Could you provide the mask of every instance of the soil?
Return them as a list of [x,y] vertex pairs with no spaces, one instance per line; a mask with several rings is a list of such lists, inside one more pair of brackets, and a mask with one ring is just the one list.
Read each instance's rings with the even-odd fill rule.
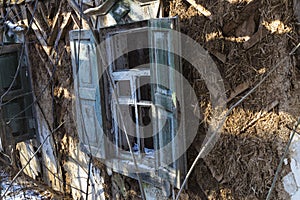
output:
[[[298,29],[293,13],[292,1],[221,1],[207,1],[201,0],[195,1],[212,12],[212,19],[205,17],[185,0],[175,0],[167,2],[169,6],[166,11],[172,16],[179,16],[181,23],[181,31],[200,43],[212,56],[223,78],[228,97],[242,85],[247,85],[246,89],[226,104],[229,108],[244,95],[281,60],[285,59],[263,84],[241,104],[233,110],[224,125],[220,138],[212,151],[199,162],[192,175],[189,184],[196,191],[204,191],[207,199],[265,199],[271,184],[277,167],[289,137],[290,130],[286,127],[293,127],[300,110],[299,99],[299,78],[300,72],[297,66],[297,54],[289,57],[288,53],[299,43]],[[207,89],[200,77],[185,64],[185,76],[190,78],[196,92],[199,97],[204,119],[209,119],[209,98]],[[190,164],[194,159],[206,128],[205,121],[199,129],[198,137],[189,151],[189,160]],[[261,27],[268,29],[267,35],[256,42],[252,48],[245,48],[245,40],[254,36]],[[288,195],[284,190],[279,178],[272,199],[288,199]],[[261,112],[275,102],[275,106],[261,117]],[[284,166],[280,176],[283,177],[289,170],[289,166]],[[187,192],[191,197],[196,194]]]

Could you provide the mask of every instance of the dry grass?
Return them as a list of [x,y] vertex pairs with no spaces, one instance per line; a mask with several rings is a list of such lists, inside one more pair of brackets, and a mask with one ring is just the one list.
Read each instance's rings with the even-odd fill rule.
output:
[[[246,99],[246,101],[233,111],[226,121],[221,137],[212,152],[204,159],[214,178],[219,182],[219,186],[214,189],[218,192],[218,197],[212,195],[211,199],[258,199],[265,198],[272,181],[277,166],[290,133],[288,126],[292,127],[296,117],[296,113],[300,111],[300,106],[296,104],[300,99],[295,88],[299,88],[298,72],[292,59],[288,58],[261,87]],[[226,24],[232,21],[239,23],[239,15],[252,15],[252,13],[242,13],[248,3],[238,1],[231,3],[227,1],[211,1],[197,0],[198,3],[213,11],[213,20],[209,21],[198,13],[192,6],[181,0],[174,0],[170,2],[170,15],[178,15],[182,23],[182,31],[198,42],[210,52],[217,51],[225,55],[228,60],[224,63],[220,62],[217,58],[213,57],[221,72],[228,95],[239,85],[247,81],[251,82],[253,86],[277,63],[282,59],[287,57],[289,52],[299,41],[294,19],[291,1],[261,1],[258,11],[259,20],[255,21],[257,30],[259,26],[265,26],[270,29],[268,35],[262,39],[252,48],[245,50],[233,31],[232,35],[224,36],[222,29]],[[200,125],[206,128],[210,118],[209,94],[203,82],[191,71],[192,75],[185,75],[194,78],[193,86],[199,98],[205,124]],[[273,199],[286,199],[287,195],[279,180]],[[278,105],[266,114],[260,117],[262,111],[274,101],[279,101]],[[242,93],[227,105],[230,106],[245,93]],[[282,176],[288,172],[289,167],[287,165],[282,172]],[[209,182],[201,187],[208,188]],[[250,122],[258,118],[250,127]],[[225,38],[236,38],[231,41]],[[204,174],[194,172],[199,176]],[[205,192],[210,193],[211,188]]]

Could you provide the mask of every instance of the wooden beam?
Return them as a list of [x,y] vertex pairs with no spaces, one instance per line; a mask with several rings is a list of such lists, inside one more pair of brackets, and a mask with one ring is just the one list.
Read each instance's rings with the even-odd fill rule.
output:
[[8,7],[6,10],[8,14],[9,18],[7,19],[9,20],[15,24],[17,23],[17,20],[13,11],[11,7]]
[[21,11],[22,14],[23,22],[28,28],[29,24],[27,14],[27,10],[25,5],[22,5],[20,6],[21,8],[22,13]]
[[60,40],[62,38],[65,36],[67,30],[66,27],[70,24],[71,20],[71,12],[68,12],[64,17],[58,33],[57,37],[55,41],[54,48],[56,48],[57,47]]
[[12,8],[15,14],[15,18],[17,18],[17,23],[20,25],[19,21],[20,23],[22,21],[21,10],[19,6],[13,6]]
[[72,13],[71,12],[71,17],[74,23],[78,28],[79,30],[80,28],[80,21],[76,14]]
[[0,50],[1,54],[9,53],[20,50],[21,48],[21,44],[12,44],[10,45],[4,45],[0,46]]
[[35,23],[33,23],[32,26],[33,31],[34,31],[36,36],[40,43],[40,44],[45,52],[49,59],[52,63],[53,64],[55,64],[55,60],[51,57],[51,50],[52,48],[48,46],[45,40],[39,31],[39,30]]
[[49,30],[50,28],[50,26],[48,22],[49,18],[48,20],[47,14],[44,13],[47,12],[47,9],[44,2],[38,2],[38,9],[41,14],[41,16],[46,23],[48,27]]
[[194,0],[187,0],[188,4],[189,3],[197,10],[203,15],[211,20],[212,20],[212,13],[206,9],[206,8],[199,4],[196,4],[198,3]]
[[48,28],[49,26],[47,21],[46,23],[37,11],[36,9],[35,12],[32,6],[28,4],[27,6],[29,11],[31,14],[37,27],[41,32],[44,39],[46,40],[48,36],[47,31],[48,33]]
[[244,49],[248,50],[249,49],[255,45],[256,43],[260,42],[263,38],[267,36],[269,32],[264,26],[261,26],[255,34],[247,41],[243,43],[243,45]]
[[52,73],[48,65],[49,65],[48,62],[48,57],[40,45],[36,44],[37,45],[34,45],[37,52],[37,53],[42,61],[45,65],[44,65],[48,73],[49,77],[53,76],[52,75]]
[[49,45],[53,45],[57,36],[59,29],[59,27],[58,27],[61,20],[61,12],[62,2],[63,2],[62,0],[59,6],[59,8],[53,20],[51,29],[48,40],[47,41]]

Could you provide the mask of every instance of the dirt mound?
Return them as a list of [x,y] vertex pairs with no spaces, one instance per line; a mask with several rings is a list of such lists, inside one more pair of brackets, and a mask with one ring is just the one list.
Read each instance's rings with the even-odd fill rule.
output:
[[[291,1],[265,1],[247,0],[209,1],[199,0],[195,2],[213,13],[210,18],[204,16],[192,5],[184,0],[174,0],[168,2],[168,11],[172,17],[178,15],[181,21],[181,30],[198,42],[211,54],[221,72],[229,100],[227,107],[231,106],[269,72],[274,66],[278,65],[278,67],[265,82],[240,105],[231,113],[226,122],[221,137],[211,153],[202,160],[194,172],[195,178],[190,181],[190,185],[197,186],[204,191],[209,199],[261,199],[265,198],[270,187],[281,156],[288,139],[290,131],[287,127],[292,127],[300,107],[297,103],[299,99],[299,70],[295,66],[297,54],[289,57],[289,52],[299,43],[298,34]],[[184,70],[186,76],[192,79],[192,83],[199,97],[203,113],[209,113],[209,96],[203,80],[191,70]],[[273,195],[273,199],[287,199],[288,195],[284,191],[280,179],[276,186],[276,190]],[[282,177],[289,171],[289,167],[285,166],[281,173]],[[190,163],[194,158],[196,153],[189,153]],[[202,126],[203,132],[207,128],[204,122]],[[189,69],[188,63],[183,67]],[[209,119],[208,115],[203,119]]]

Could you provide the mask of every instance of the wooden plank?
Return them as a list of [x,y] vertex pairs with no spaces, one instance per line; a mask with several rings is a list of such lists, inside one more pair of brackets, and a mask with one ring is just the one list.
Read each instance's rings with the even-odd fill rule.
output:
[[97,7],[93,8],[86,9],[84,12],[84,14],[91,16],[92,15],[102,16],[107,14],[112,7],[118,0],[108,0],[104,2],[104,3]]
[[260,27],[256,33],[247,41],[243,43],[243,46],[245,50],[249,49],[255,45],[256,43],[260,42],[263,38],[267,36],[269,32],[264,26],[260,26]]
[[21,10],[23,21],[23,23],[28,27],[29,26],[27,14],[27,10],[25,5],[21,5],[20,8],[21,6]]
[[12,44],[10,45],[4,45],[0,46],[0,50],[1,54],[4,54],[20,50],[21,46],[21,44]]
[[[25,2],[25,0],[5,0],[7,1],[0,0],[0,7],[3,7],[4,2],[6,5],[11,5],[20,4],[24,2]],[[26,3],[28,1],[30,0],[26,0]]]
[[41,15],[41,16],[46,23],[47,21],[46,25],[47,24],[49,30],[50,28],[50,24],[49,26],[48,20],[49,20],[46,14],[44,13],[47,12],[47,7],[46,9],[45,3],[39,2],[38,3],[38,9]]
[[229,98],[227,99],[227,103],[228,103],[237,96],[246,90],[250,87],[250,82],[248,81],[245,82],[237,86],[231,93]]
[[21,24],[18,22],[22,21],[22,19],[20,9],[18,6],[13,6],[12,8],[15,14],[15,17],[18,24]]
[[71,17],[74,23],[78,28],[79,30],[80,28],[80,21],[76,14],[72,13],[71,12]]
[[37,26],[37,27],[41,32],[42,35],[45,40],[46,40],[48,36],[47,34],[49,25],[48,26],[48,22],[45,22],[38,12],[37,13],[37,9],[35,12],[32,6],[31,5],[27,5],[27,7],[29,11],[33,17],[34,21]]
[[14,24],[18,24],[16,23],[18,22],[13,11],[11,7],[9,7],[6,9],[9,17],[8,19],[14,23]]
[[4,9],[2,8],[0,8],[0,13],[2,18],[4,18],[5,14],[4,16]]
[[188,4],[189,3],[197,10],[203,15],[211,20],[212,20],[212,13],[206,9],[206,8],[199,4],[196,4],[198,3],[194,0],[187,0]]
[[49,75],[50,78],[52,75],[52,73],[49,66],[47,65],[49,65],[48,62],[48,57],[40,45],[36,44],[37,45],[34,45],[37,52],[37,53],[44,64],[44,66],[46,69]]
[[54,50],[57,47],[60,40],[60,39],[64,37],[67,31],[66,27],[70,24],[71,20],[71,12],[69,12],[64,16],[63,21],[58,33],[56,40],[55,39]]
[[43,49],[47,55],[50,61],[54,64],[55,62],[56,61],[52,58],[50,52],[51,54],[51,47],[48,46],[45,40],[42,36],[41,33],[40,33],[38,28],[35,23],[32,23],[32,28],[35,33],[35,34],[41,45]]
[[62,0],[59,6],[59,8],[53,20],[52,26],[51,29],[48,40],[47,41],[49,45],[53,45],[57,36],[57,35],[59,31],[59,27],[58,27],[62,19],[61,14],[62,1],[63,2]]

